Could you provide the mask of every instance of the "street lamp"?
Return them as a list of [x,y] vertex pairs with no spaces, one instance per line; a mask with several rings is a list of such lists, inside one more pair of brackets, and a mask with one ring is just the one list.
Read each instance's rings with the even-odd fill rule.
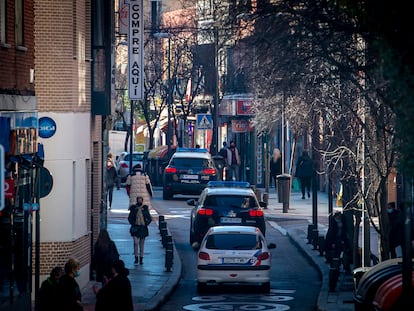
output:
[[166,137],[167,143],[167,155],[169,158],[171,151],[171,141],[172,137],[171,128],[171,123],[170,121],[171,115],[172,96],[171,77],[171,34],[170,34],[166,32],[160,32],[152,34],[156,38],[167,38],[168,40],[168,52],[167,56],[168,62],[168,69],[167,67],[168,73],[167,72],[168,77],[168,81],[167,108],[167,117],[168,121],[167,126],[167,133]]

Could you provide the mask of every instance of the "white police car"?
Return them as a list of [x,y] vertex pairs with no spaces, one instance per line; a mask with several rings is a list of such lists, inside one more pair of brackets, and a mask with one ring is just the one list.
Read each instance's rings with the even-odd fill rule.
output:
[[205,291],[209,286],[228,283],[241,284],[253,284],[260,285],[263,292],[270,292],[270,286],[271,254],[269,249],[276,248],[276,244],[272,243],[267,244],[264,236],[258,228],[250,226],[216,226],[209,229],[204,238],[199,249],[197,259],[197,289],[201,292]]

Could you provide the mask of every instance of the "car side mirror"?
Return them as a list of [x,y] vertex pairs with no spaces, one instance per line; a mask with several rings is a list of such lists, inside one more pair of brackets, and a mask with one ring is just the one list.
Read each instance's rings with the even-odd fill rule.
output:
[[196,204],[195,199],[190,199],[186,201],[187,205],[191,206],[195,206]]
[[274,243],[269,243],[268,245],[268,249],[276,249],[277,245]]

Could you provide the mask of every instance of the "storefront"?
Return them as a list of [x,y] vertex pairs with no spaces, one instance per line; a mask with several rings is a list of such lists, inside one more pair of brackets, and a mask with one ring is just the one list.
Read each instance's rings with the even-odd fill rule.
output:
[[[31,259],[33,251],[32,244],[35,224],[34,217],[38,208],[38,190],[36,180],[38,169],[41,165],[42,160],[39,156],[38,134],[37,102],[35,97],[24,98],[24,110],[0,110],[0,127],[1,131],[0,142],[4,155],[4,200],[0,209],[0,310],[30,310],[31,306],[32,280],[32,270],[33,264]],[[22,98],[10,96],[8,99],[2,98],[2,102],[12,103],[14,107],[18,107]]]

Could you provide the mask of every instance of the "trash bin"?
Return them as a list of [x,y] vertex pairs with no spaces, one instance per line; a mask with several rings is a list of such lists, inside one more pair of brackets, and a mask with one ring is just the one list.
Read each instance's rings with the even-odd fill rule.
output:
[[290,194],[290,183],[291,175],[287,174],[276,175],[278,187],[277,185],[278,195],[278,202],[281,203],[285,202],[289,202]]
[[212,156],[212,157],[214,164],[218,170],[219,172],[219,179],[222,180],[223,180],[223,173],[225,165],[224,157],[223,157],[219,155],[214,155],[216,156]]
[[289,208],[290,194],[290,186],[291,176],[288,174],[282,174],[276,176],[278,187],[277,185],[278,195],[278,201],[279,203],[283,203],[283,213],[287,213]]

